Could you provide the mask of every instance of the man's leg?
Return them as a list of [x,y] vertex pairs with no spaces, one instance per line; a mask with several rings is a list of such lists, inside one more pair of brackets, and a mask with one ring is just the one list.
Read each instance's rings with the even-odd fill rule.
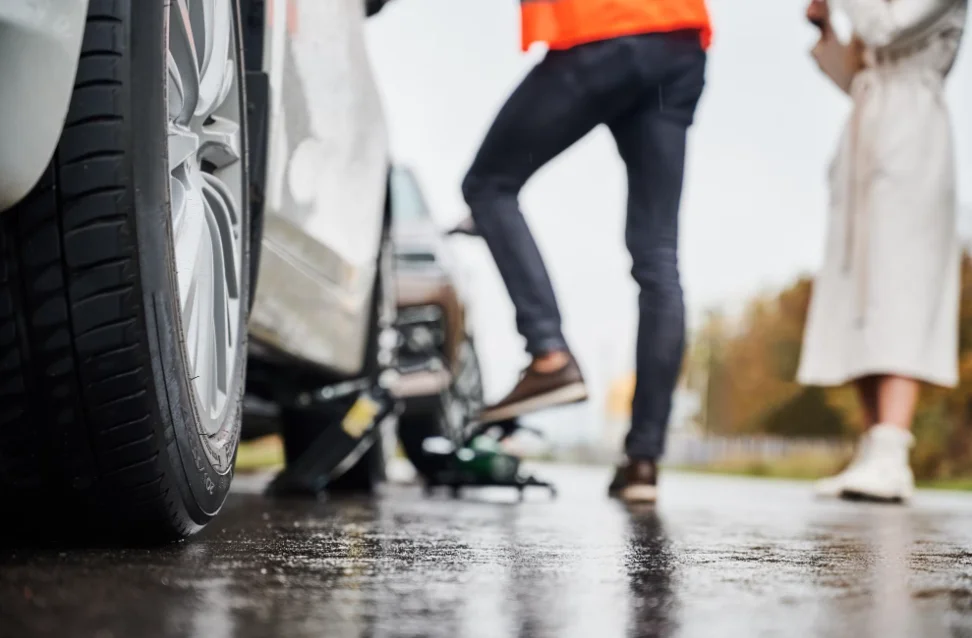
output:
[[534,356],[567,349],[561,330],[561,318],[554,292],[542,258],[519,207],[518,195],[524,184],[538,169],[589,132],[600,122],[600,114],[587,103],[589,97],[573,79],[563,54],[550,54],[529,73],[500,110],[486,136],[462,185],[463,195],[470,208],[475,226],[488,245],[516,309],[517,329],[526,340],[527,350]]
[[[618,64],[602,69],[596,83],[586,81],[594,76],[589,60],[620,59],[624,52],[617,42],[608,41],[561,52],[552,52],[531,71],[501,109],[487,135],[462,185],[476,228],[489,246],[515,307],[517,328],[527,341],[527,349],[535,359],[530,371],[539,373],[537,378],[525,378],[505,400],[483,412],[483,420],[510,419],[525,412],[586,398],[582,379],[571,359],[561,329],[561,319],[554,291],[539,251],[519,207],[518,194],[528,179],[542,166],[625,106],[623,96],[613,101],[603,99],[610,87],[612,75],[620,79],[614,83],[620,87],[626,69]],[[562,379],[551,376],[565,367],[571,368]]]
[[682,188],[687,130],[691,123],[704,81],[705,55],[688,47],[686,51],[656,66],[673,70],[641,106],[609,124],[627,168],[629,190],[626,241],[633,263],[632,273],[640,288],[636,363],[637,378],[632,410],[632,425],[626,440],[626,452],[630,460],[654,463],[663,454],[674,389],[680,370],[684,347],[684,305],[677,260],[679,207]]

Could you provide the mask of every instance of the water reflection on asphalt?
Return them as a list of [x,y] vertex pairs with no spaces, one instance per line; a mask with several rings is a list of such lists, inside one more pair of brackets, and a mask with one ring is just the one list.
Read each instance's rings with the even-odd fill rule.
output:
[[923,492],[910,508],[814,501],[804,484],[669,474],[662,487],[663,502],[656,508],[631,510],[604,498],[607,470],[554,467],[542,469],[562,488],[555,502],[539,492],[521,504],[503,491],[481,492],[456,502],[445,496],[427,498],[414,486],[391,486],[377,499],[356,498],[317,503],[268,501],[259,495],[260,481],[242,480],[217,522],[190,543],[158,550],[0,551],[0,636],[195,637],[206,638],[276,636],[475,638],[479,637],[750,636],[972,636],[972,496]]

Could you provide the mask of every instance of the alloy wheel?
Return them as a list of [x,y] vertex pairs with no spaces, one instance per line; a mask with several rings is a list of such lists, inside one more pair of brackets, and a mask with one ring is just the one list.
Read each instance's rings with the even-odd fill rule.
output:
[[172,223],[180,308],[190,377],[198,408],[202,434],[217,435],[230,397],[234,395],[235,369],[243,311],[241,294],[244,284],[244,216],[241,208],[244,196],[242,108],[238,78],[238,50],[235,35],[232,0],[171,0],[169,7],[167,74],[168,150]]

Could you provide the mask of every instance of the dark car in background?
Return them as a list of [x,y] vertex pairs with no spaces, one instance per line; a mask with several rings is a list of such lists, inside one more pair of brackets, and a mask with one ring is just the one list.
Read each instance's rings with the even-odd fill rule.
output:
[[400,334],[398,357],[400,377],[394,392],[404,403],[405,409],[399,420],[399,438],[406,454],[420,474],[427,476],[431,469],[425,462],[422,442],[431,437],[444,437],[458,444],[463,437],[465,427],[483,405],[483,389],[478,358],[468,321],[467,304],[461,293],[461,274],[445,235],[434,222],[417,178],[408,167],[398,166],[392,169],[391,182],[392,224],[398,304],[397,329]]

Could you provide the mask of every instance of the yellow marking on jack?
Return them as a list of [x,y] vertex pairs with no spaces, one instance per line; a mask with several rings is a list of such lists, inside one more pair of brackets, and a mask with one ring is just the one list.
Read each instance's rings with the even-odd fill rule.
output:
[[380,404],[366,394],[361,394],[342,421],[341,426],[344,431],[350,436],[355,439],[360,438],[373,422],[380,409]]

